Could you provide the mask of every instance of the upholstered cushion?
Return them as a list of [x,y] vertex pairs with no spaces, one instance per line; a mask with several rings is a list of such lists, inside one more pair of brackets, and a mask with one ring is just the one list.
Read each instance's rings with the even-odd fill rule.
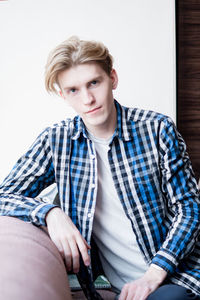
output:
[[71,298],[69,291],[66,270],[62,259],[57,249],[47,234],[41,229],[29,223],[26,223],[16,218],[8,217],[0,217],[0,298],[4,300],[70,300]]

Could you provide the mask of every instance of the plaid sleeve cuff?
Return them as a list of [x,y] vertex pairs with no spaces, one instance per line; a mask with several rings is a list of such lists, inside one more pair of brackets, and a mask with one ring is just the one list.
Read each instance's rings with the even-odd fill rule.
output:
[[163,250],[159,250],[161,251],[158,251],[154,258],[152,260],[152,264],[153,264],[163,269],[169,273],[173,273],[175,268],[177,267],[178,263],[176,258],[170,253]]
[[39,226],[46,226],[46,221],[45,219],[48,212],[52,209],[59,206],[53,204],[41,203],[43,204],[39,204],[31,213],[30,220],[34,225]]

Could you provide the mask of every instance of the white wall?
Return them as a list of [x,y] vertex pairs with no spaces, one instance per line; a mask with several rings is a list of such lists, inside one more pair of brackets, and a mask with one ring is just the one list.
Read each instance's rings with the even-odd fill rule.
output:
[[86,39],[94,39],[103,41],[109,48],[115,59],[115,64],[119,77],[119,87],[115,94],[116,98],[124,105],[151,109],[167,114],[175,120],[175,42],[174,0],[89,0],[9,0],[0,2],[0,139],[1,143],[0,152],[0,181],[6,176],[11,167],[33,141],[43,128],[66,117],[74,114],[60,98],[48,95],[44,87],[44,68],[49,51],[70,36],[74,34]]

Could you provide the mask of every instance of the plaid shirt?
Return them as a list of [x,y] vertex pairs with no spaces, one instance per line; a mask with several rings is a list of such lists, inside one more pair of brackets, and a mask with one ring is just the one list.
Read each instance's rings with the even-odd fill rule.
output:
[[[108,158],[115,187],[122,205],[127,217],[130,221],[139,246],[148,264],[154,263],[168,272],[170,281],[190,288],[200,295],[200,243],[199,239],[200,213],[199,197],[198,190],[184,142],[169,117],[150,111],[123,107],[115,100],[117,112],[117,126],[111,141],[108,153]],[[0,187],[0,214],[13,216],[36,225],[45,225],[45,217],[48,211],[55,205],[37,197],[42,190],[49,185],[56,182],[62,209],[69,215],[85,239],[90,243],[97,191],[97,160],[93,142],[89,138],[81,118],[78,116],[73,119],[68,119],[43,131],[29,150],[18,162]]]

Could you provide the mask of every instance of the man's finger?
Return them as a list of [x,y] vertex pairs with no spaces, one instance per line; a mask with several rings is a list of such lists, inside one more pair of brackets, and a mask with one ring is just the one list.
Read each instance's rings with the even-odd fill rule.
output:
[[87,249],[91,249],[91,247],[84,238],[83,240],[84,242],[87,248]]
[[57,243],[57,245],[56,245],[58,249],[58,250],[64,260],[65,256],[64,250],[61,243]]
[[128,291],[126,287],[124,286],[122,289],[121,293],[120,294],[119,300],[126,300],[128,293]]
[[78,248],[75,241],[73,240],[71,241],[69,241],[69,245],[71,249],[72,257],[72,264],[73,272],[76,273],[79,271],[80,264],[79,259],[80,261],[80,256]]
[[136,300],[135,296],[135,292],[132,288],[131,290],[127,290],[126,297],[122,299],[130,300],[134,300],[132,299]]
[[71,249],[67,240],[65,240],[65,242],[61,245],[63,245],[64,253],[65,261],[67,269],[67,271],[70,271],[72,268],[72,256]]
[[64,260],[64,250],[62,246],[62,244],[59,240],[51,238],[52,242],[54,243],[62,257]]
[[81,237],[77,239],[77,242],[78,248],[81,254],[83,261],[86,266],[89,266],[90,264],[90,258],[88,253],[88,249],[90,249],[90,247],[85,240],[84,241],[82,237]]
[[138,287],[136,290],[135,297],[134,295],[134,300],[145,300],[150,293],[150,289],[146,287]]

